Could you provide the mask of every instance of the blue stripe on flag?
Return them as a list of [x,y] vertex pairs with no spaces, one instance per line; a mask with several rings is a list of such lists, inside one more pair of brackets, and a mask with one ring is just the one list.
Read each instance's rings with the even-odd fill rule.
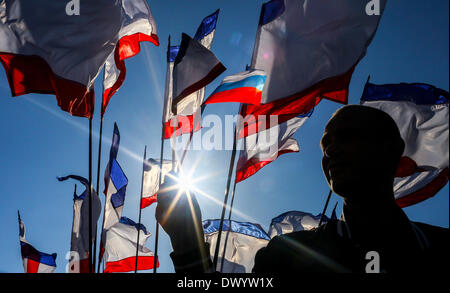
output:
[[50,254],[43,253],[34,248],[33,246],[25,242],[21,241],[20,241],[22,257],[30,259],[37,262],[56,267],[56,262],[55,262],[57,255],[56,253],[50,255]]
[[285,10],[284,0],[273,0],[264,4],[263,3],[260,20],[260,25],[264,25],[272,21],[281,15],[282,15]]
[[171,46],[168,48],[167,57],[168,62],[175,62],[175,60],[180,48],[180,46]]
[[114,123],[114,128],[112,142],[110,150],[110,160],[113,159],[115,159],[117,156],[119,146],[120,142],[120,135],[118,127],[116,123]]
[[114,158],[112,161],[110,174],[111,180],[115,186],[116,190],[120,190],[123,187],[128,184],[128,180],[119,164],[118,163]]
[[449,94],[447,91],[440,89],[428,84],[416,83],[407,84],[409,83],[392,84],[378,85],[367,83],[361,98],[361,102],[378,101],[382,100],[395,102],[405,101],[412,102],[418,105],[431,105],[449,103]]
[[116,209],[124,205],[124,203],[126,192],[126,186],[124,186],[116,193],[111,195],[111,202],[114,208]]
[[120,220],[120,223],[131,226],[134,226],[137,230],[141,230],[146,234],[148,234],[146,227],[142,224],[141,223],[138,227],[138,224],[132,220],[124,216],[122,216]]
[[198,28],[196,33],[194,37],[195,40],[199,41],[201,40],[208,35],[213,32],[216,27],[219,11],[218,9],[217,11],[210,15],[204,18],[202,22]]
[[[321,213],[315,216],[313,214],[305,212],[297,211],[288,211],[290,212],[286,212],[276,217],[271,220],[271,225],[282,222],[286,217],[291,216],[307,216],[307,215],[317,220],[320,220],[321,216]],[[324,217],[325,221],[328,221],[328,219],[325,215]]]
[[55,267],[56,267],[56,259],[57,255],[56,253],[52,254],[52,255],[40,252],[40,263]]
[[263,90],[266,78],[266,76],[260,75],[254,75],[246,78],[242,80],[234,82],[229,82],[221,84],[213,93],[212,95],[216,93],[243,87],[251,87],[256,88],[261,91]]
[[[260,239],[270,240],[270,237],[268,235],[259,224],[255,224],[246,222],[231,221],[231,228],[230,232],[233,232],[242,234]],[[220,220],[206,220],[202,222],[205,235],[206,234],[210,234],[216,232],[218,232],[220,224]],[[228,220],[224,220],[223,225],[223,231],[228,231],[230,228]]]

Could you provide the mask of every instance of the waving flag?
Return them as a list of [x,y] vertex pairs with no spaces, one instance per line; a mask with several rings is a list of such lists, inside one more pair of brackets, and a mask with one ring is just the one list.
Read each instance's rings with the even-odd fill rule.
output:
[[[137,233],[140,233],[139,238],[138,260],[137,267],[138,270],[148,270],[154,268],[154,253],[144,246],[150,234],[142,224],[139,226],[133,221],[125,217],[122,217],[119,222],[112,226],[106,231],[105,242],[105,249],[104,256],[106,265],[104,273],[123,272],[127,272],[134,271],[136,266],[136,249]],[[157,267],[160,265],[157,261]]]
[[404,207],[412,205],[434,196],[439,190],[447,184],[449,175],[449,93],[443,90],[427,84],[418,83],[408,84],[404,83],[394,84],[378,85],[367,83],[361,99],[361,104],[379,109],[389,114],[395,120],[405,144],[405,149],[399,165],[394,183],[394,194],[398,205]]
[[302,126],[307,119],[311,116],[312,112],[300,117],[296,117],[276,126],[254,134],[244,138],[244,146],[240,153],[236,169],[236,183],[243,181],[257,172],[266,165],[277,159],[280,155],[293,152],[299,152],[298,142],[292,138],[293,134]]
[[157,35],[156,24],[146,0],[122,0],[122,25],[118,35],[118,41],[113,51],[106,60],[105,67],[105,74],[103,83],[104,89],[101,116],[103,117],[107,106],[112,96],[116,93],[123,83],[126,75],[125,59],[131,58],[140,52],[140,42],[148,41],[158,46],[159,42]]
[[[310,213],[299,211],[289,211],[278,216],[272,219],[270,225],[268,234],[270,235],[270,238],[280,235],[294,232],[299,231],[307,230],[311,230],[318,227],[321,217],[321,213],[315,216]],[[332,212],[331,219],[336,219],[336,212],[335,212],[337,204],[336,204]],[[324,215],[323,224],[329,221],[328,217]]]
[[120,142],[120,134],[116,123],[115,122],[110,152],[110,158],[106,169],[104,178],[105,184],[105,188],[104,192],[105,196],[105,200],[103,224],[101,239],[99,261],[102,259],[104,248],[104,238],[107,230],[120,221],[122,215],[122,211],[125,199],[126,191],[128,180],[122,169],[116,159]]
[[[180,48],[180,46],[170,46],[170,38],[167,56],[167,64],[166,87],[164,117],[164,123],[165,131],[164,138],[167,139],[171,137],[175,133],[176,136],[200,130],[201,111],[200,108],[204,98],[204,87],[182,99],[177,105],[175,112],[172,108],[173,76],[173,67]],[[218,18],[219,10],[204,18],[197,30],[194,39],[209,50],[211,47],[213,39],[215,34],[215,30]]]
[[[143,190],[143,196],[142,200],[141,209],[145,208],[150,205],[157,201],[157,193],[159,189],[160,171],[160,164],[159,160],[155,160],[150,158],[144,163]],[[162,177],[161,182],[163,185],[165,176],[168,173],[172,170],[172,160],[164,160],[162,164]]]
[[20,217],[20,213],[18,213],[19,229],[19,233],[21,252],[25,273],[52,273],[56,268],[56,260],[57,254],[55,253],[51,254],[42,253],[37,250],[26,241],[25,236],[25,226]]
[[12,0],[3,2],[0,6],[0,14],[3,18],[0,22],[0,61],[5,69],[13,96],[19,96],[29,93],[54,94],[61,109],[75,116],[92,117],[94,105],[94,94],[93,89],[94,81],[105,61],[113,50],[118,39],[117,32],[121,30],[122,8],[122,1],[99,0],[95,1],[87,1],[81,5],[80,15],[74,16],[67,16],[66,11],[67,1],[40,0],[42,1]]
[[228,102],[235,102],[253,104],[259,105],[266,78],[266,74],[260,70],[250,70],[226,77],[221,84],[210,96],[205,102],[204,104],[208,104]]
[[[260,102],[261,106],[248,104],[247,113],[256,116],[261,115],[279,115],[279,124],[301,114],[307,113],[324,98],[341,103],[347,103],[348,97],[348,88],[353,71],[360,60],[364,57],[366,50],[374,36],[385,5],[386,0],[380,0],[380,15],[367,15],[365,7],[368,1],[340,0],[333,1],[321,0],[301,0],[297,1],[281,0],[272,0],[263,5],[250,69],[262,70],[268,74]],[[262,126],[256,118],[258,132]]]
[[[64,181],[70,179],[76,180],[82,183],[85,187],[85,191],[79,196],[74,192],[73,222],[72,226],[71,245],[71,253],[75,253],[69,264],[69,273],[89,273],[89,202],[88,193],[89,183],[87,179],[76,175],[70,175],[63,177],[58,177],[58,181]],[[96,191],[92,188],[92,201],[93,205],[92,210],[92,226],[93,236],[92,243],[97,235],[97,224],[101,211],[101,201]]]
[[[225,220],[223,223],[222,239],[226,241],[221,241],[219,251],[218,268],[222,267],[222,261],[223,263],[223,273],[250,273],[254,265],[254,258],[258,250],[266,246],[269,242],[270,238],[261,226],[258,224],[243,222],[231,221]],[[218,237],[220,220],[206,220],[202,222],[205,236],[205,241],[209,244],[210,250],[210,255],[214,255],[214,251]],[[226,242],[225,259],[222,259],[225,244]]]

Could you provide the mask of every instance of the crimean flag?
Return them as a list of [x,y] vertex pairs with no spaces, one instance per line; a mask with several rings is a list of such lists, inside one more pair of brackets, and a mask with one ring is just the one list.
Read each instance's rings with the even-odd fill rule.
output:
[[156,24],[146,0],[122,0],[122,15],[121,19],[122,23],[118,36],[118,41],[114,49],[106,60],[105,67],[105,72],[103,84],[104,88],[101,116],[103,117],[110,99],[119,89],[125,80],[126,72],[125,60],[134,56],[140,52],[140,43],[146,41],[150,42],[158,46],[159,42],[157,34]]
[[[254,265],[254,259],[258,250],[266,246],[270,240],[269,236],[259,224],[225,220],[223,223],[223,228],[219,250],[218,264],[218,268],[222,268],[221,273],[251,273]],[[202,222],[205,236],[205,241],[209,243],[210,255],[213,256],[219,233],[220,220],[206,220]],[[222,256],[225,248],[225,257]]]
[[311,115],[312,111],[308,114],[293,118],[283,123],[246,137],[243,140],[243,148],[240,153],[236,169],[236,183],[243,181],[257,172],[266,165],[277,159],[279,155],[295,152],[299,152],[300,149],[297,141],[292,136],[305,122]]
[[118,33],[121,29],[123,17],[123,6],[125,2],[105,0],[85,1],[80,7],[80,15],[70,16],[66,12],[67,1],[42,0],[38,1],[18,0],[2,1],[0,8],[0,61],[5,69],[13,97],[31,93],[50,94],[55,95],[60,108],[72,115],[91,118],[94,110],[94,95],[93,86],[95,80],[107,58],[113,51],[119,39]]
[[[73,221],[72,228],[70,253],[71,253],[68,272],[71,273],[89,273],[89,248],[90,250],[89,241],[89,200],[88,193],[89,183],[87,179],[83,177],[75,175],[69,175],[64,177],[58,177],[58,181],[64,181],[70,179],[76,180],[83,184],[85,188],[81,195],[77,195],[74,191]],[[101,201],[96,191],[92,189],[92,223],[93,239],[91,240],[92,244],[97,234],[97,224],[101,211]]]
[[[296,211],[290,211],[282,214],[272,219],[270,225],[268,234],[270,235],[270,238],[284,234],[300,231],[311,230],[318,227],[322,214],[314,215],[308,212]],[[324,215],[323,220],[323,224],[327,223],[330,219]],[[332,220],[335,216],[335,208],[332,213]]]
[[259,105],[266,78],[266,74],[260,70],[251,70],[226,77],[219,86],[209,97],[204,104],[208,104],[228,102],[237,102],[247,104]]
[[[146,243],[151,234],[147,230],[144,225],[141,224],[140,226],[128,218],[122,217],[119,222],[114,225],[107,230],[105,236],[105,250],[104,254],[105,264],[105,268],[104,273],[125,272],[135,271],[136,265],[136,259],[137,237],[139,232],[139,234],[137,270],[151,270],[154,266],[154,255],[152,251],[145,246]],[[157,267],[159,266],[159,262],[157,260]]]
[[22,221],[19,212],[18,216],[19,226],[19,236],[20,242],[21,252],[24,268],[25,273],[52,273],[56,268],[56,259],[57,255],[56,253],[50,254],[43,253],[37,250],[31,245],[29,244],[25,238],[25,226]]
[[[159,189],[159,184],[161,173],[160,165],[160,161],[150,158],[144,163],[143,186],[143,191],[141,209],[145,208],[150,205],[157,201],[157,193]],[[161,184],[163,184],[165,176],[172,170],[173,161],[169,160],[163,160],[162,165],[162,173]]]
[[[166,93],[165,94],[164,121],[163,120],[165,130],[164,137],[166,139],[172,137],[174,133],[177,136],[200,130],[201,118],[201,104],[203,103],[204,95],[204,87],[184,98],[177,104],[176,111],[173,111],[172,107],[173,77],[173,69],[174,63],[179,51],[180,46],[170,46],[170,38],[167,55]],[[197,41],[207,49],[211,48],[215,33],[216,25],[218,20],[219,10],[204,18],[198,28],[194,38]]]
[[361,100],[361,104],[379,109],[389,114],[397,124],[405,144],[405,149],[399,165],[394,183],[394,193],[397,204],[401,207],[406,207],[420,202],[434,196],[439,190],[447,184],[449,176],[449,92],[427,84],[419,83],[406,83],[377,85],[367,82]]
[[256,124],[258,132],[264,129],[268,125],[261,125],[257,115],[278,115],[280,124],[296,116],[310,112],[323,98],[346,104],[348,100],[348,89],[352,74],[357,64],[365,55],[368,47],[376,32],[386,1],[380,0],[380,15],[366,15],[366,1],[343,0],[330,1],[324,0],[311,1],[305,0],[296,1],[282,0],[273,0],[263,4],[250,68],[264,71],[268,74],[260,102],[261,106],[255,105],[247,105],[247,113],[256,117],[252,123]]

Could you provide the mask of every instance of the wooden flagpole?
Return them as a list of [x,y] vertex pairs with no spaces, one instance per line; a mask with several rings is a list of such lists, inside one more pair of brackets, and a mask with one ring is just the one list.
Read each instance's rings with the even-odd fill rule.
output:
[[225,194],[222,211],[219,228],[218,234],[213,261],[213,267],[215,271],[217,267],[218,256],[221,238],[221,236],[223,228],[223,224],[226,208],[227,200],[228,202],[229,189],[231,181],[232,173],[233,173],[236,154],[236,145],[237,141],[236,136],[236,132],[237,130],[235,125],[234,136],[233,148],[230,160],[229,171],[227,182],[227,185],[225,190]]
[[324,217],[325,214],[332,194],[332,190],[330,189],[325,205],[322,213],[321,216],[319,223],[318,227],[319,226],[322,224]]
[[141,192],[139,204],[139,212],[138,229],[136,247],[136,252],[135,269],[135,273],[137,273],[138,267],[138,259],[140,231],[141,220],[142,210],[141,206],[142,206],[143,189],[144,179],[144,175],[146,160],[146,150],[147,146],[145,146],[144,151],[143,162],[143,166],[141,182]]

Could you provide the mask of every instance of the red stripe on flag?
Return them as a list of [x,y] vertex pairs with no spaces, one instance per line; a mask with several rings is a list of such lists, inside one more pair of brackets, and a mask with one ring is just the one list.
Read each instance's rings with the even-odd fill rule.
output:
[[208,98],[204,104],[222,103],[227,102],[235,102],[247,104],[260,105],[261,101],[262,91],[261,91],[254,87],[242,87],[238,88],[232,89],[215,93]]
[[137,34],[128,35],[121,38],[118,42],[115,49],[114,55],[116,67],[120,70],[119,76],[114,84],[111,88],[105,89],[102,104],[101,112],[101,116],[103,117],[109,102],[112,96],[116,93],[123,83],[125,79],[126,75],[126,68],[124,60],[132,57],[138,54],[141,50],[140,46],[140,42],[149,41],[159,47],[159,40],[157,35],[152,34],[151,36],[141,33],[135,33]]
[[426,171],[422,168],[419,168],[414,160],[406,156],[403,157],[401,157],[396,173],[395,177],[405,177],[413,175],[414,173]]
[[[104,272],[104,273],[123,272],[127,272],[134,271],[136,266],[136,257],[134,256],[117,261],[113,262],[106,262],[106,266]],[[154,256],[139,256],[138,259],[137,270],[148,270],[153,269],[154,265]],[[159,267],[159,261],[157,258],[157,262],[156,266]]]
[[[185,134],[187,134],[193,131],[195,132],[201,129],[201,122],[197,113],[193,115],[183,116],[177,116],[176,121],[176,131],[175,135],[178,136]],[[173,118],[167,122],[165,122],[164,127],[164,139],[168,139],[172,137],[174,133],[174,129],[173,124],[175,124],[175,118]],[[194,126],[194,121],[196,121],[195,125],[195,129]]]
[[91,91],[84,85],[75,81],[65,79],[55,75],[48,63],[41,57],[34,55],[30,56],[7,53],[0,52],[0,61],[5,69],[12,95],[13,96],[19,96],[30,93],[47,94],[55,94],[58,105],[62,110],[76,116],[91,118],[94,110],[94,90]]
[[141,209],[143,209],[147,207],[156,202],[157,202],[157,194],[154,195],[149,197],[143,198],[142,197]]
[[[236,169],[236,176],[235,180],[237,184],[238,183],[248,178],[258,172],[260,169],[274,161],[276,158],[273,160],[264,161],[260,161],[256,158],[252,158],[245,163],[241,162],[241,158],[238,162],[237,165],[238,167],[241,163],[245,165],[243,166],[238,169]],[[277,157],[283,154],[295,152],[299,152],[298,151],[286,150],[282,150],[277,153]]]
[[27,272],[25,273],[38,273],[38,270],[40,263],[31,259],[28,259],[27,257]]
[[239,132],[239,139],[248,136],[269,128],[270,119],[260,120],[258,116],[278,115],[278,124],[282,124],[290,119],[309,112],[320,102],[322,98],[341,103],[347,104],[348,100],[348,88],[355,66],[353,66],[349,71],[341,75],[326,79],[319,82],[313,86],[301,92],[285,98],[269,103],[258,106],[252,105],[243,105],[241,114],[244,118],[247,116],[251,119],[245,120],[244,126]]
[[449,168],[447,167],[440,172],[439,175],[428,184],[420,189],[412,193],[400,198],[396,200],[397,205],[402,208],[410,206],[425,200],[432,197],[442,188],[446,185],[449,179]]

